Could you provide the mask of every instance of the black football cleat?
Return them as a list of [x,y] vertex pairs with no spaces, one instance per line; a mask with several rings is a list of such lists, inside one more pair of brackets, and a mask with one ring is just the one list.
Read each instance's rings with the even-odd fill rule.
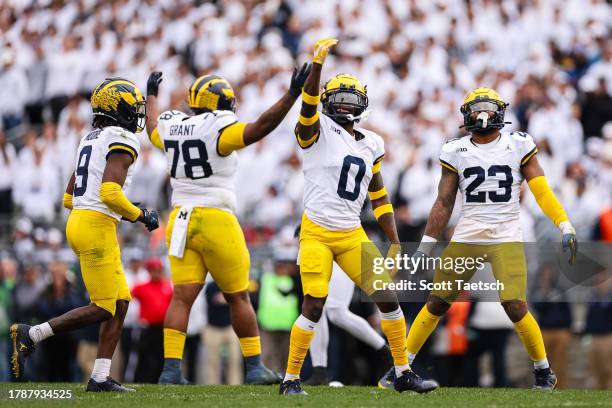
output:
[[534,369],[535,382],[533,388],[534,389],[542,390],[551,391],[556,387],[557,383],[557,378],[554,372],[549,368],[543,369]]
[[329,385],[329,379],[327,376],[327,371],[326,367],[313,367],[313,373],[309,379],[303,382],[305,385],[318,386],[325,386]]
[[163,369],[158,380],[158,384],[163,385],[188,385],[191,383],[183,377],[181,371],[175,371],[171,370]]
[[10,328],[10,335],[12,343],[11,370],[13,376],[16,381],[22,381],[25,361],[28,356],[34,352],[35,348],[34,342],[32,340],[29,335],[29,330],[31,326],[24,324],[12,324]]
[[97,382],[91,378],[88,383],[86,389],[87,392],[135,392],[135,389],[122,386],[120,383],[113,379],[109,376],[104,382]]
[[433,380],[425,380],[412,371],[413,370],[408,369],[408,370],[403,371],[401,376],[395,379],[394,386],[395,390],[401,393],[408,390],[417,392],[418,393],[426,393],[434,390],[439,388],[439,384]]
[[296,380],[291,380],[282,382],[280,386],[279,395],[308,395],[301,387],[301,383],[299,379],[294,379]]
[[280,384],[284,378],[280,374],[262,365],[255,368],[247,368],[247,372],[245,378],[245,384],[254,385],[265,385]]
[[394,389],[394,385],[396,377],[395,372],[395,367],[392,366],[381,378],[378,382],[378,388],[383,389]]

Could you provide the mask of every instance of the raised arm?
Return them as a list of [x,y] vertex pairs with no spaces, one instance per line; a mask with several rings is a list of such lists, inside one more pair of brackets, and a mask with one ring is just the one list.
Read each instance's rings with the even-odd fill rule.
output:
[[290,110],[302,91],[305,81],[312,69],[312,65],[308,63],[304,63],[300,69],[295,68],[292,75],[289,89],[276,103],[263,113],[259,117],[256,121],[247,124],[245,128],[243,137],[245,146],[255,143],[263,138],[273,131],[282,121]]
[[156,71],[151,73],[148,79],[147,84],[146,113],[146,128],[149,139],[153,145],[159,149],[163,150],[163,145],[157,132],[157,119],[159,114],[158,109],[157,98],[159,86],[163,79],[162,76],[162,72]]
[[443,166],[438,188],[438,194],[430,212],[424,233],[423,242],[433,242],[442,237],[442,234],[447,225],[452,214],[456,198],[458,187],[458,174]]
[[339,41],[332,38],[328,38],[319,41],[314,45],[313,68],[304,85],[302,96],[302,105],[298,122],[295,131],[298,142],[302,148],[306,148],[312,145],[316,141],[316,137],[319,133],[319,123],[317,110],[317,106],[320,101],[320,97],[319,93],[320,87],[320,78],[323,64],[330,50]]
[[537,157],[532,156],[522,166],[521,171],[530,189],[542,211],[562,232],[562,241],[563,251],[570,250],[570,257],[568,261],[571,265],[575,263],[577,254],[577,246],[576,233],[563,207],[549,185],[543,170],[539,164]]
[[303,85],[311,70],[312,65],[308,63],[304,63],[300,69],[294,69],[291,79],[289,90],[272,106],[260,115],[258,119],[250,123],[240,122],[236,122],[222,130],[219,136],[217,148],[219,154],[223,156],[229,155],[233,151],[257,142],[265,137],[273,131],[282,121],[286,116],[301,93]]

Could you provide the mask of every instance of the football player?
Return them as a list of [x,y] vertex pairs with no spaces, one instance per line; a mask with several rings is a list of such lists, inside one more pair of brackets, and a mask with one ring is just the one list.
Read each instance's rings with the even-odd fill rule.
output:
[[162,73],[152,72],[147,85],[147,128],[152,143],[166,154],[172,189],[172,210],[167,231],[167,239],[174,292],[164,323],[164,368],[158,380],[163,384],[185,383],[180,370],[188,319],[192,304],[203,287],[206,275],[209,271],[229,304],[233,328],[237,335],[246,364],[246,384],[278,384],[281,379],[279,375],[265,367],[261,361],[260,337],[255,314],[248,295],[250,259],[244,236],[235,214],[234,176],[237,164],[237,151],[264,138],[279,125],[299,97],[304,82],[311,68],[310,64],[304,64],[300,70],[294,70],[289,89],[277,102],[252,123],[240,122],[235,113],[236,96],[229,82],[215,74],[198,77],[188,91],[188,103],[194,115],[173,110],[164,112],[157,117],[156,97]]
[[[534,364],[535,388],[553,390],[557,380],[548,363],[541,331],[526,305],[526,265],[519,219],[519,195],[521,183],[526,180],[541,209],[561,230],[563,251],[570,250],[569,264],[574,264],[577,253],[576,233],[562,206],[551,189],[536,156],[537,148],[531,136],[522,132],[501,132],[504,125],[504,115],[507,105],[493,89],[479,87],[467,95],[460,110],[464,119],[464,126],[470,135],[450,140],[443,146],[440,158],[442,169],[437,198],[432,207],[421,243],[415,256],[426,256],[446,227],[452,212],[458,189],[463,194],[461,217],[454,231],[452,241],[443,252],[442,259],[463,256],[477,257],[485,255],[497,280],[504,284],[499,293],[500,301]],[[432,291],[426,303],[411,326],[406,341],[411,362],[459,293],[457,289]],[[435,271],[434,282],[453,282],[459,278],[467,282],[476,271],[469,270],[458,276],[453,270],[441,268]]]
[[158,217],[157,212],[138,207],[127,199],[124,193],[130,184],[134,167],[140,148],[139,142],[134,133],[142,131],[145,119],[145,101],[140,90],[130,81],[119,78],[110,78],[102,82],[92,93],[91,102],[93,113],[93,130],[82,138],[78,147],[75,171],[69,182],[63,199],[64,207],[72,209],[66,225],[67,240],[79,259],[83,280],[91,300],[91,304],[70,311],[47,322],[31,327],[25,324],[13,324],[10,329],[13,349],[12,358],[12,372],[17,381],[22,378],[25,358],[33,352],[36,344],[55,334],[73,330],[101,322],[97,355],[91,377],[85,391],[135,391],[120,384],[109,376],[112,356],[120,336],[131,296],[122,267],[116,229],[118,223],[122,218],[134,222],[142,222],[150,232],[158,227]]
[[[304,198],[304,212],[301,225],[299,262],[304,295],[301,314],[292,327],[286,376],[280,387],[280,395],[304,395],[300,380],[301,368],[325,304],[333,261],[357,284],[375,300],[382,313],[382,330],[388,339],[397,375],[394,386],[397,391],[413,390],[419,392],[426,392],[437,388],[437,383],[423,380],[409,369],[405,340],[406,324],[395,294],[389,291],[375,290],[366,276],[362,275],[362,255],[365,268],[380,254],[369,240],[360,223],[360,213],[367,194],[370,198],[374,214],[390,242],[399,244],[392,207],[386,192],[380,170],[384,152],[383,138],[372,132],[354,125],[365,116],[368,105],[366,89],[356,77],[344,74],[336,75],[325,84],[323,95],[318,95],[322,66],[331,48],[337,43],[337,39],[322,39],[315,44],[312,70],[304,86],[301,111],[295,132],[299,146],[303,149],[303,168],[305,181]],[[317,112],[318,102],[322,102],[322,115]]]

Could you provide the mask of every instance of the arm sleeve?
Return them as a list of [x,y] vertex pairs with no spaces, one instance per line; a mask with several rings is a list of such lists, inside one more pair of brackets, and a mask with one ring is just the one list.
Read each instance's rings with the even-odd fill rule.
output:
[[108,208],[130,221],[134,222],[141,216],[141,210],[129,201],[124,194],[120,185],[114,182],[102,182],[100,189],[100,199]]
[[447,143],[443,145],[441,153],[439,159],[439,164],[449,170],[458,174],[458,165],[455,150],[457,147],[455,143],[451,142],[447,142]]
[[558,226],[562,222],[569,220],[567,214],[549,185],[545,176],[538,176],[540,177],[535,177],[528,182],[528,185],[541,209],[546,216]]
[[149,136],[149,139],[152,144],[157,148],[161,150],[164,150],[163,142],[162,141],[157,128],[155,128]]
[[73,204],[72,201],[73,197],[72,195],[65,192],[64,191],[63,198],[63,206],[67,209],[71,209],[73,208]]
[[220,156],[227,156],[236,150],[242,149],[246,146],[244,142],[244,131],[247,125],[245,122],[235,122],[221,129],[219,135],[217,142],[217,151]]

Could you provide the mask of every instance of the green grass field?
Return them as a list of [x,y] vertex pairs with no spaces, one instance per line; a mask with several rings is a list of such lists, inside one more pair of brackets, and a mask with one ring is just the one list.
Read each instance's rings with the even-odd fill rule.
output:
[[[446,388],[424,395],[379,390],[373,387],[348,387],[340,388],[318,387],[304,387],[310,395],[306,397],[279,397],[277,386],[176,386],[134,385],[138,392],[127,394],[96,394],[84,392],[84,386],[76,384],[18,384],[2,383],[0,387],[0,407],[46,407],[63,404],[79,407],[96,408],[107,408],[119,406],[132,407],[238,407],[353,407],[351,408],[376,406],[393,407],[467,407],[472,408],[489,407],[493,408],[512,407],[612,407],[612,391],[582,390],[562,390],[546,393],[523,389],[468,389]],[[10,389],[70,389],[73,393],[73,400],[9,400]]]

